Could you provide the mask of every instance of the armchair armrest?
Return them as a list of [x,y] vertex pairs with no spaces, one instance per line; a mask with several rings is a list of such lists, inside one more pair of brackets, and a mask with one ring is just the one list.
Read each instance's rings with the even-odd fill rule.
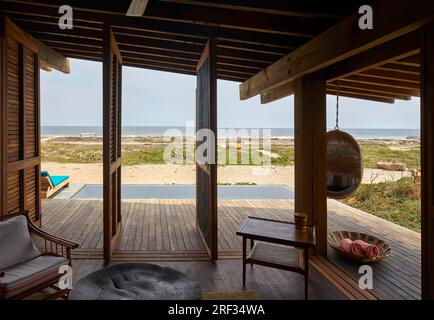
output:
[[[64,255],[64,248],[65,250],[66,256],[70,261],[71,257],[71,250],[78,248],[79,245],[76,243],[53,235],[47,232],[42,230],[32,222],[29,216],[28,211],[22,212],[26,216],[29,232],[43,239],[45,243],[46,254],[62,255]],[[50,244],[47,247],[47,241]],[[60,246],[60,254],[59,253],[59,248]],[[54,244],[54,249],[53,247]]]

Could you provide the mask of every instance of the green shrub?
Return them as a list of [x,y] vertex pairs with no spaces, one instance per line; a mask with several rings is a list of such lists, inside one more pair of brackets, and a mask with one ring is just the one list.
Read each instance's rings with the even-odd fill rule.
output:
[[411,178],[403,178],[394,182],[384,182],[376,184],[365,184],[361,185],[351,198],[342,201],[351,206],[374,215],[415,231],[420,233],[420,213],[421,207],[420,196],[420,186]]

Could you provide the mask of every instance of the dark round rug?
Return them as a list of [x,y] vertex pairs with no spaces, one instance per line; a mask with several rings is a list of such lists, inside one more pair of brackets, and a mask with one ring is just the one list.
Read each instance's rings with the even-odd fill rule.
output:
[[113,265],[94,272],[80,280],[78,282],[71,291],[69,297],[70,300],[200,300],[202,293],[200,285],[188,276],[174,269],[146,263],[123,263]]

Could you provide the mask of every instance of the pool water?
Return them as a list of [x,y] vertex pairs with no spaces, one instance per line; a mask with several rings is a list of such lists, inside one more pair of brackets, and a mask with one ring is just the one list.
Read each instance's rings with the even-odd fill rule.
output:
[[[122,185],[122,199],[194,199],[196,194],[196,185]],[[284,185],[241,186],[225,185],[220,185],[218,188],[218,198],[223,200],[262,199],[293,199],[294,195],[292,189]],[[75,199],[102,199],[103,195],[103,185],[86,185],[72,197]]]

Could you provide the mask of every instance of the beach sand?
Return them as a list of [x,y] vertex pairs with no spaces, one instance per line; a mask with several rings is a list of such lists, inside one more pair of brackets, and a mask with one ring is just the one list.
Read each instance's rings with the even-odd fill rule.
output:
[[[122,175],[122,183],[127,184],[196,184],[195,165],[153,164],[140,164],[136,165],[123,166]],[[239,166],[228,165],[218,167],[218,182],[222,184],[236,184],[251,183],[261,185],[287,185],[292,187],[294,183],[294,166],[274,166],[261,173],[261,167],[249,166]],[[102,184],[102,163],[70,163],[42,162],[42,169],[47,170],[53,175],[70,175],[72,183]],[[419,146],[420,140],[406,139],[402,140],[384,139],[358,139],[360,145],[384,145],[396,150],[408,150]],[[102,137],[44,137],[42,144],[62,145],[93,145],[102,146]],[[411,174],[408,172],[388,171],[376,169],[364,169],[363,183],[393,181]],[[122,138],[123,146],[132,145],[140,147],[164,147],[169,142],[162,137],[131,136]],[[293,139],[285,138],[272,138],[272,145],[279,147],[293,147],[294,143]],[[218,142],[224,144],[224,140]]]
[[[143,165],[123,166],[122,173],[122,184],[196,184],[195,169],[195,165],[180,165],[164,164],[162,165]],[[249,183],[254,183],[260,185],[283,185],[294,186],[294,166],[279,166],[271,167],[264,172],[263,167],[249,166],[218,166],[218,182],[226,184]],[[72,183],[101,184],[103,180],[102,175],[103,169],[102,164],[98,163],[86,164],[45,162],[47,163],[42,163],[42,170],[47,170],[53,175],[69,175]],[[363,183],[380,182],[397,180],[405,176],[409,176],[409,172],[388,171],[376,169],[364,169]]]

